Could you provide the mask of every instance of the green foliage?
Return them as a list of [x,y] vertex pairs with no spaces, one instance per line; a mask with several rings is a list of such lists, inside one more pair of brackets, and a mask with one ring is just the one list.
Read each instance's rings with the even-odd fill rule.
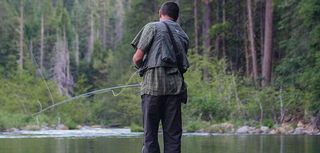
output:
[[273,120],[269,119],[267,119],[263,121],[263,125],[267,126],[267,127],[271,128],[275,125],[274,124]]
[[210,36],[214,38],[223,33],[228,33],[231,27],[230,23],[228,22],[224,22],[226,23],[219,23],[212,25],[212,27],[210,29]]
[[[32,74],[25,72],[21,72],[7,78],[0,79],[0,83],[2,84],[0,88],[1,94],[0,92],[1,109],[6,110],[13,113],[21,113],[30,114],[34,113],[40,109],[46,107],[52,103],[50,98],[49,93],[44,83],[40,78],[36,78],[32,76]],[[58,90],[52,90],[53,96],[57,98],[61,97],[57,91]],[[56,88],[53,82],[49,82],[49,88],[54,89]]]
[[130,125],[130,128],[133,133],[134,132],[143,132],[143,127],[137,124],[133,123]]
[[17,128],[22,127],[26,125],[26,116],[24,114],[10,113],[6,111],[0,110],[0,131],[2,131],[11,128]]
[[[190,56],[191,66],[185,77],[188,85],[189,93],[189,103],[186,107],[188,113],[183,114],[188,118],[197,118],[206,121],[223,122],[227,121],[242,122],[238,124],[246,124],[256,126],[259,122],[267,124],[267,126],[271,126],[276,123],[280,123],[281,111],[283,111],[284,115],[303,115],[304,110],[307,106],[305,93],[293,88],[285,88],[281,87],[280,89],[272,86],[257,90],[249,79],[231,74],[226,70],[226,64],[224,60],[214,60],[210,62],[197,55]],[[202,74],[202,70],[207,65],[209,69],[210,81],[206,82],[201,78]],[[194,125],[186,125],[191,127],[191,130]]]
[[[276,68],[276,71],[278,75],[278,83],[289,88],[293,88],[296,92],[301,93],[298,95],[303,95],[303,99],[301,99],[305,105],[303,106],[309,107],[310,112],[316,112],[320,110],[319,100],[320,96],[319,84],[320,80],[320,72],[316,70],[320,68],[319,63],[320,37],[320,29],[319,22],[320,24],[319,11],[320,5],[319,1],[315,0],[308,0],[304,1],[300,1],[295,3],[290,3],[290,5],[282,5],[286,9],[293,12],[290,14],[284,14],[287,16],[283,16],[284,20],[280,24],[284,26],[288,24],[295,28],[289,32],[289,35],[283,39],[282,48],[287,54],[281,62]],[[286,30],[282,30],[279,32],[288,33]]]
[[191,120],[193,121],[188,121],[185,126],[185,130],[188,132],[195,132],[201,130],[199,129],[203,129],[210,124],[206,123],[208,122],[205,122],[197,120]]
[[[185,76],[189,91],[190,97],[189,109],[191,114],[198,116],[206,120],[210,120],[214,118],[221,121],[229,119],[230,115],[230,111],[236,106],[235,91],[235,84],[234,82],[235,76],[231,74],[227,74],[226,68],[226,64],[224,60],[214,60],[211,64],[208,60],[196,55],[192,55],[190,58],[191,65],[190,70]],[[209,82],[203,81],[202,77],[202,69],[206,66],[208,66],[209,74],[211,78]]]
[[39,124],[42,125],[46,123],[54,125],[58,123],[57,117],[60,118],[61,122],[66,124],[71,128],[75,128],[76,125],[80,123],[85,123],[90,117],[90,112],[86,103],[81,99],[72,103],[64,105],[60,107],[52,109],[37,117],[31,117],[31,115],[57,102],[67,98],[61,96],[53,82],[49,81],[48,84],[54,101],[51,100],[50,95],[44,82],[40,78],[36,78],[28,73],[25,72],[14,75],[16,77],[4,79],[0,79],[0,83],[3,85],[0,88],[0,98],[1,104],[0,112],[6,115],[1,115],[1,126],[4,128],[17,127],[21,127],[27,124],[31,124],[35,125]]
[[17,24],[17,22],[13,8],[5,1],[0,1],[0,34],[1,32],[0,39],[0,74],[10,74],[17,66],[16,62],[17,58],[16,54],[18,53],[16,47],[16,41],[18,38],[16,34],[15,36],[15,27]]

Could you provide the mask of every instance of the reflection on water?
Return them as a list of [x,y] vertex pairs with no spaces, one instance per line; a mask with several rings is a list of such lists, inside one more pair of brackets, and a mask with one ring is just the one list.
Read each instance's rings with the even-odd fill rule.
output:
[[[215,136],[184,136],[183,138],[182,153],[320,153],[320,136],[270,136],[262,135],[264,136],[242,135],[238,136],[232,135],[219,135]],[[135,136],[131,137],[70,137],[64,138],[60,137],[52,138],[4,138],[0,139],[0,153],[139,153],[142,145],[142,138],[139,136]]]

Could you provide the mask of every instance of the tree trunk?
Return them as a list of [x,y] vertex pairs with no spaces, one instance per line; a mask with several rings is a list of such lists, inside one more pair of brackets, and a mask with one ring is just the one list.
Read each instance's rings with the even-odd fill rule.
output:
[[79,36],[80,30],[78,30],[82,28],[80,28],[80,24],[79,20],[80,16],[79,10],[80,11],[79,5],[79,1],[77,0],[75,0],[74,3],[74,11],[73,9],[74,17],[72,18],[75,18],[75,24],[74,29],[75,27],[75,32],[73,46],[75,52],[74,53],[74,57],[77,69],[78,67],[79,69],[80,61],[80,57],[79,44],[80,46],[79,40]]
[[66,95],[68,95],[68,96],[73,92],[72,88],[73,86],[73,82],[72,75],[70,73],[70,56],[69,52],[67,39],[66,36],[66,32],[64,28],[63,37],[64,51],[66,59],[66,73],[65,71],[66,75]]
[[204,36],[204,43],[205,53],[204,55],[208,57],[212,56],[210,55],[211,47],[211,41],[209,33],[210,28],[212,24],[211,18],[210,13],[211,15],[211,7],[210,3],[211,4],[210,0],[205,0],[204,3],[205,3],[204,18],[204,30],[203,28]]
[[200,54],[199,41],[199,19],[198,21],[199,14],[198,16],[199,12],[198,10],[199,4],[199,0],[194,0],[194,22],[195,38],[195,52],[200,55],[201,53]]
[[44,18],[42,14],[41,19],[41,28],[40,32],[41,30],[40,37],[40,69],[42,72],[44,65],[43,67],[44,55]]
[[[211,15],[210,17],[211,11],[211,4],[210,0],[205,0],[204,3],[205,4],[204,7],[205,8],[204,13],[204,25],[203,29],[204,39],[204,57],[210,59],[211,55],[211,41],[209,33],[210,28],[212,23],[211,22]],[[205,81],[209,81],[209,72],[208,67],[205,67],[204,70],[204,79]]]
[[53,77],[56,82],[56,83],[61,94],[66,96],[70,96],[70,93],[72,93],[73,81],[72,75],[70,73],[70,60],[68,46],[65,29],[63,31],[63,35],[62,39],[58,33],[57,36],[57,40],[54,47],[55,57],[55,61],[53,69],[54,74]]
[[[226,45],[225,32],[223,32],[222,35],[222,57],[225,58],[226,58],[227,55],[226,50]],[[226,0],[222,0],[222,20],[223,24],[226,24]],[[231,65],[230,65],[231,67],[233,66]]]
[[55,56],[54,60],[55,60],[53,71],[54,73],[53,77],[56,82],[58,88],[60,92],[60,94],[64,95],[65,93],[64,87],[65,73],[65,57],[62,40],[61,39],[59,35],[60,34],[56,34],[56,42],[54,48]]
[[75,50],[75,59],[76,65],[78,68],[80,64],[80,60],[79,45],[79,36],[77,32],[75,34],[75,45],[74,43],[75,47],[74,46]]
[[[252,63],[251,65],[252,61],[251,63],[251,58],[252,60],[250,52],[248,48],[248,40],[247,35],[244,35],[244,47],[245,51],[246,67],[246,73],[247,77],[251,77],[251,73],[252,75],[251,70],[252,70],[251,67]],[[247,28],[247,26],[244,27]]]
[[[33,55],[33,41],[31,37],[29,44],[29,48],[30,56],[31,56],[30,59],[32,62],[35,57]],[[37,69],[38,67],[38,65],[34,65],[36,66]]]
[[251,77],[252,79],[252,70],[251,65],[252,67],[252,63],[251,59],[252,60],[250,51],[248,47],[249,46],[248,41],[248,20],[247,9],[245,8],[243,12],[243,16],[244,20],[245,20],[243,25],[243,29],[246,29],[243,31],[246,31],[244,35],[243,33],[244,41],[244,43],[243,44],[245,53],[246,67],[246,75],[247,77]]
[[90,63],[91,61],[92,56],[94,48],[94,40],[95,36],[94,32],[95,34],[94,25],[94,20],[93,13],[91,13],[90,16],[90,34],[88,40],[88,49],[86,55],[86,59],[87,63]]
[[[221,53],[220,48],[221,40],[220,42],[221,38],[221,35],[219,34],[217,34],[215,41],[215,48],[214,50],[215,54],[218,58],[221,57]],[[216,12],[215,10],[216,14],[216,24],[221,22],[220,10],[221,0],[218,0],[216,6]]]
[[[231,20],[236,23],[234,28],[233,29],[233,33],[237,34],[236,35],[236,40],[243,40],[237,42],[235,52],[236,50],[236,55],[234,58],[232,53],[231,52],[229,56],[227,55],[225,55],[229,58],[231,65],[232,66],[236,68],[231,70],[239,72],[242,68],[242,61],[243,51],[245,55],[245,62],[247,62],[246,56],[247,50],[247,40],[244,39],[247,39],[246,24],[247,24],[246,13],[245,8],[243,11],[243,6],[241,5],[237,5],[236,7],[237,13],[237,15],[234,15],[230,17],[230,21]],[[242,0],[236,0],[231,3],[232,6],[238,4],[242,4]]]
[[102,33],[101,39],[102,37],[102,44],[103,48],[107,48],[108,44],[107,46],[107,20],[106,22],[107,15],[106,10],[107,12],[106,2],[103,2],[103,8],[102,12],[103,10],[101,17],[100,17],[102,21],[101,29]]
[[249,37],[248,38],[249,42],[249,46],[251,53],[252,58],[252,62],[253,78],[256,86],[259,86],[258,77],[258,73],[257,58],[255,46],[254,31],[253,21],[252,12],[252,7],[251,0],[247,0],[247,4],[248,26],[248,33]]
[[271,79],[272,58],[272,40],[273,22],[273,15],[272,0],[266,0],[265,23],[265,34],[264,51],[262,69],[262,75],[263,79],[262,82],[262,86],[266,86],[270,85]]
[[19,30],[19,57],[18,64],[19,70],[23,70],[23,66],[24,54],[24,0],[21,0],[20,3],[20,17],[19,22],[20,20],[19,25],[20,23]]
[[262,57],[264,50],[264,27],[265,25],[264,26],[265,15],[264,17],[265,9],[265,5],[264,1],[261,1],[260,4],[260,54]]
[[[117,9],[116,13],[117,15],[117,19],[115,29],[115,44],[118,44],[121,40],[123,36],[123,31],[124,17],[125,13],[124,6],[122,1],[118,1],[115,3],[117,3],[116,5]],[[158,11],[155,6],[154,11],[156,12]],[[155,4],[156,6],[156,1]]]

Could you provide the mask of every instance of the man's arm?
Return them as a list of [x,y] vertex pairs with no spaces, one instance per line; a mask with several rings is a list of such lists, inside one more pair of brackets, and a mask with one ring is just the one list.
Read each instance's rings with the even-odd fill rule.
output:
[[140,67],[140,65],[142,61],[144,56],[144,52],[139,48],[138,48],[135,53],[132,59],[133,63],[137,66]]
[[155,34],[155,25],[152,23],[150,23],[144,26],[144,27],[132,42],[132,46],[136,49],[136,51],[132,59],[133,63],[138,67],[142,66],[141,65],[145,54],[147,54],[153,42],[153,38]]

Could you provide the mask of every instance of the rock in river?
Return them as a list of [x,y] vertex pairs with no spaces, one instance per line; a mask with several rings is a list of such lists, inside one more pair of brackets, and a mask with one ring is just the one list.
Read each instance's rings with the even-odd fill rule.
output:
[[56,126],[56,130],[69,130],[69,128],[63,124],[60,124]]
[[236,132],[236,133],[241,134],[245,134],[249,132],[250,131],[250,127],[248,126],[242,126],[244,127],[240,127]]
[[304,129],[300,127],[299,127],[295,129],[293,133],[294,134],[298,135],[303,134],[304,134]]
[[261,133],[264,134],[268,134],[270,132],[270,128],[266,126],[262,126],[261,128],[260,126]]

